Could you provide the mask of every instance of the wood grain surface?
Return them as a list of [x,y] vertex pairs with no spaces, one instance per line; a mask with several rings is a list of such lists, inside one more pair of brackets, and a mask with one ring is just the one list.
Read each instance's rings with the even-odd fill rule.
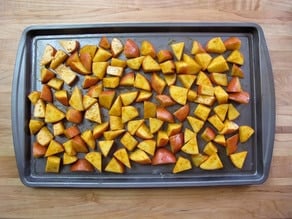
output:
[[[292,97],[291,93],[292,75],[292,0],[207,0],[203,1],[195,0],[181,0],[177,1],[165,0],[111,0],[91,1],[69,0],[38,0],[1,0],[0,8],[0,130],[0,218],[149,218],[292,218]],[[249,186],[155,189],[37,189],[25,187],[19,180],[15,159],[12,139],[11,122],[11,85],[18,43],[24,27],[33,24],[88,23],[111,22],[198,22],[205,21],[228,22],[232,21],[249,22],[255,22],[261,25],[264,31],[269,50],[273,68],[276,96],[276,130],[272,163],[269,178],[263,185]]]

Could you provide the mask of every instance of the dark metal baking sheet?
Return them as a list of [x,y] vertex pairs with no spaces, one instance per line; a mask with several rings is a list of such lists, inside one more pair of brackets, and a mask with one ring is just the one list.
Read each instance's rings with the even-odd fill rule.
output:
[[[15,66],[12,90],[12,117],[13,137],[15,153],[20,179],[25,185],[33,187],[84,187],[107,188],[158,187],[178,187],[201,186],[262,184],[267,179],[269,172],[273,150],[275,122],[275,99],[272,68],[263,31],[259,25],[252,23],[107,23],[103,24],[31,26],[25,29],[20,40]],[[31,116],[32,107],[26,96],[32,91],[40,89],[41,85],[39,81],[39,59],[47,42],[59,49],[58,39],[76,39],[82,44],[98,44],[100,37],[105,35],[110,38],[117,37],[124,42],[128,38],[132,38],[139,42],[145,39],[149,40],[155,45],[156,49],[166,48],[168,43],[174,40],[186,42],[186,53],[190,53],[191,44],[194,39],[198,40],[203,44],[212,37],[219,36],[225,39],[231,36],[238,36],[242,42],[241,50],[245,58],[243,69],[246,74],[242,82],[243,89],[249,91],[251,96],[250,104],[238,106],[241,114],[237,123],[251,125],[255,130],[254,136],[246,143],[240,146],[241,150],[248,150],[248,156],[244,168],[240,171],[233,166],[227,157],[223,158],[224,168],[216,171],[205,171],[197,168],[178,174],[171,174],[172,165],[152,166],[144,166],[133,164],[132,169],[127,169],[125,174],[120,175],[116,174],[95,172],[91,173],[73,173],[69,171],[69,167],[62,167],[61,172],[57,174],[45,173],[45,159],[33,159],[31,151],[31,145],[35,138],[28,133],[28,122]],[[225,153],[224,148],[218,147],[220,153]]]

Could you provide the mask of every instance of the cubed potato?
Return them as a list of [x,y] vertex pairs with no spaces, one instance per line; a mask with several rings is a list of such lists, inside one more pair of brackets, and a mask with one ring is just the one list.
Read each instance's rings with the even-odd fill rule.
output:
[[144,140],[140,142],[137,146],[137,148],[138,148],[153,156],[155,152],[156,148],[156,141],[152,139],[147,139],[149,140]]
[[246,142],[254,133],[254,129],[252,127],[245,125],[241,125],[239,128],[239,141],[242,143]]
[[221,38],[222,37],[215,37],[211,39],[207,42],[206,49],[206,51],[212,53],[224,53],[226,50],[226,48]]
[[57,141],[52,139],[49,144],[45,154],[45,158],[46,157],[50,156],[55,155],[64,151],[64,149],[62,145],[62,144]]
[[153,90],[158,94],[162,94],[166,86],[166,82],[159,76],[157,75],[159,74],[153,73],[151,76],[151,78],[150,83]]
[[173,100],[182,105],[185,105],[187,101],[187,99],[188,89],[181,87],[173,85],[172,84],[169,88],[169,92],[171,97],[172,97]]
[[94,168],[90,162],[85,159],[78,159],[76,162],[71,165],[70,170],[73,172],[90,172],[94,171]]
[[116,150],[113,155],[114,157],[126,166],[126,167],[131,168],[131,165],[128,153],[125,148],[121,148],[117,150]]
[[190,160],[181,156],[179,156],[175,165],[172,172],[175,173],[177,173],[185,171],[192,169],[192,166]]
[[195,110],[194,111],[194,115],[198,118],[204,121],[206,121],[211,111],[211,108],[208,107],[202,104],[198,104]]
[[185,43],[183,42],[176,42],[178,43],[173,43],[170,45],[174,54],[174,55],[178,61],[181,60],[184,49]]
[[143,40],[141,44],[141,50],[140,48],[141,54],[141,55],[146,56],[151,56],[153,58],[157,57],[156,56],[156,51],[153,44],[149,41],[147,40]]
[[60,169],[61,158],[57,156],[51,156],[47,158],[45,172],[52,173],[58,173]]
[[214,127],[215,127],[217,131],[219,131],[223,130],[224,126],[225,128],[224,124],[217,114],[215,114],[213,115],[208,118],[208,122],[212,124],[213,126]]
[[103,156],[107,157],[114,143],[114,140],[105,140],[101,141],[98,141],[99,147],[103,155]]
[[48,123],[55,123],[60,121],[65,118],[65,113],[60,110],[54,105],[50,103],[48,103],[47,105],[46,103],[45,113],[46,111],[45,116],[45,122]]
[[197,138],[195,137],[193,137],[187,141],[185,141],[186,143],[182,146],[181,150],[187,154],[191,154],[192,155],[197,154],[199,153],[199,149],[197,141]]
[[246,151],[241,151],[243,152],[238,152],[230,155],[230,158],[234,166],[240,169],[242,169],[244,165],[248,152]]
[[142,150],[138,149],[137,149],[136,150],[130,153],[129,158],[131,160],[137,163],[142,164],[151,164],[151,160],[149,156]]
[[159,131],[161,128],[164,122],[162,120],[155,118],[149,118],[149,124],[150,132],[153,134]]
[[106,166],[105,169],[106,172],[119,173],[124,173],[125,169],[123,164],[114,157],[113,157]]
[[128,132],[127,132],[121,137],[120,141],[125,148],[129,151],[133,151],[138,144],[138,141]]
[[214,153],[208,157],[204,162],[200,164],[200,168],[204,170],[212,170],[221,169],[223,168],[223,164],[220,158],[217,153]]
[[93,151],[91,152],[90,152],[85,155],[85,159],[89,162],[100,172],[102,172],[102,156],[100,152]]

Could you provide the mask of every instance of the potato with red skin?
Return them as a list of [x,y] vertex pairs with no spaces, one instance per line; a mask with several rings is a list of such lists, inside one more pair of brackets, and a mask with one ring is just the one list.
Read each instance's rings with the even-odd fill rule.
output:
[[241,40],[237,37],[229,37],[228,39],[224,40],[224,44],[226,49],[229,50],[233,50],[240,49],[241,45]]
[[69,108],[66,113],[66,119],[69,121],[73,123],[80,124],[82,122],[83,118],[83,114],[82,112],[77,110],[73,108]]
[[156,99],[159,103],[161,107],[166,107],[170,106],[175,105],[175,101],[173,101],[171,97],[167,95],[163,94],[159,95],[156,95],[155,97]]
[[47,150],[47,147],[41,145],[37,142],[34,142],[33,145],[33,157],[37,158],[42,157],[44,156]]
[[162,107],[157,107],[156,112],[156,117],[161,120],[167,122],[173,123],[174,122],[174,118],[172,113],[169,112],[169,111]]
[[229,82],[226,89],[227,92],[241,92],[242,90],[240,81],[239,77],[232,77],[232,78]]
[[226,154],[229,155],[230,155],[236,152],[238,145],[239,136],[240,135],[236,134],[230,137],[226,140]]
[[229,99],[242,104],[246,104],[249,103],[250,97],[249,93],[245,91],[240,91],[242,92],[229,93],[228,97]]
[[171,164],[176,163],[176,158],[173,153],[168,150],[165,148],[158,148],[153,158],[152,159],[152,165]]
[[124,53],[127,58],[135,58],[140,56],[140,51],[138,46],[135,41],[131,39],[127,39],[124,46]]
[[85,159],[78,159],[73,165],[72,163],[70,170],[73,172],[80,172],[78,171],[90,172],[94,171],[94,167],[93,166],[90,162]]
[[169,140],[170,145],[171,149],[174,154],[178,152],[182,147],[184,143],[184,135],[183,133],[180,133],[176,134],[170,137]]
[[182,122],[186,119],[189,114],[190,110],[190,108],[189,104],[187,104],[181,107],[173,113],[174,116],[181,122]]

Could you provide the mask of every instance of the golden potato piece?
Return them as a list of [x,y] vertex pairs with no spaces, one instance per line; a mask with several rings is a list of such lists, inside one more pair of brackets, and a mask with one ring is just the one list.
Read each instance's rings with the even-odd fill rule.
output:
[[82,131],[81,137],[84,141],[91,149],[95,149],[96,145],[96,142],[91,129],[89,129],[85,130],[83,133]]
[[132,106],[126,106],[122,107],[121,115],[122,121],[124,123],[125,123],[139,116],[139,113],[136,107]]
[[187,118],[188,122],[192,128],[195,133],[198,133],[200,131],[204,124],[204,121],[201,120],[191,116],[188,116]]
[[193,58],[186,54],[183,54],[183,58],[182,56],[183,61],[187,63],[187,69],[186,74],[197,74],[202,68]]
[[110,130],[116,130],[123,129],[124,127],[124,123],[123,125],[122,120],[120,116],[109,116],[110,128]]
[[64,148],[61,143],[58,142],[54,140],[51,140],[50,142],[47,150],[45,156],[46,157],[60,153],[64,151]]
[[196,54],[194,58],[196,62],[200,65],[203,71],[206,70],[212,59],[212,56],[207,53],[198,53],[200,54]]
[[180,74],[177,76],[179,80],[185,88],[190,89],[194,83],[195,81],[197,76],[196,75],[186,74]]
[[97,124],[93,129],[93,137],[96,139],[102,136],[105,131],[108,130],[109,126],[109,122],[103,122],[105,123]]
[[188,154],[195,155],[193,154],[198,154],[199,152],[198,144],[197,142],[197,138],[195,137],[193,137],[187,141],[182,147],[181,150],[186,153]]
[[78,157],[74,155],[70,155],[65,152],[64,154],[63,152],[63,160],[62,158],[63,162],[63,165],[66,165],[71,164],[77,161],[78,159]]
[[48,123],[55,123],[59,121],[60,121],[65,118],[65,113],[60,110],[54,105],[50,103],[49,102],[46,106],[45,113],[46,111],[45,116],[45,122]]
[[224,124],[220,118],[217,114],[216,114],[212,115],[212,116],[208,118],[208,122],[212,124],[213,126],[214,127],[215,127],[217,131],[221,131],[224,127]]
[[194,115],[198,118],[204,121],[206,121],[211,111],[211,108],[208,107],[202,104],[198,104],[195,110],[194,111]]
[[218,152],[218,150],[216,146],[215,147],[214,143],[210,142],[208,142],[205,146],[203,150],[204,153],[210,156],[213,154]]
[[169,88],[169,92],[171,97],[172,97],[173,100],[182,105],[185,105],[187,101],[187,99],[188,89],[181,87],[173,85],[172,84]]
[[114,156],[109,162],[105,168],[105,171],[109,172],[118,173],[124,173],[125,169],[123,164],[121,164]]
[[223,168],[223,164],[220,159],[220,158],[217,153],[213,153],[212,155],[207,158],[209,159],[206,159],[202,164],[201,162],[200,168],[204,170],[212,170],[221,169]]
[[207,52],[214,53],[222,53],[226,51],[226,48],[221,38],[222,37],[215,37],[211,39],[207,42],[206,48]]
[[105,140],[113,140],[120,136],[121,134],[125,132],[125,129],[121,129],[119,130],[112,130],[103,132],[103,137],[104,135]]
[[40,94],[42,94],[38,91],[32,91],[28,96],[28,98],[32,104],[33,105],[35,105],[40,98]]
[[99,102],[100,106],[106,108],[106,109],[110,109],[112,105],[115,95],[115,91],[113,90],[104,90],[106,91],[102,91],[99,96]]
[[189,160],[186,158],[180,156],[177,160],[172,172],[175,173],[177,173],[192,169],[192,165],[190,161],[191,160]]
[[229,62],[240,65],[243,65],[244,63],[244,57],[242,53],[238,50],[234,50],[234,52],[233,50],[229,56],[228,56],[226,60]]
[[114,140],[105,140],[101,141],[98,141],[99,147],[103,155],[103,156],[107,157],[114,143]]
[[138,148],[153,156],[155,152],[156,148],[156,141],[152,139],[147,139],[149,140],[144,140],[140,142],[137,146],[137,148]]
[[161,68],[158,62],[149,55],[148,55],[143,59],[142,66],[143,70],[145,73],[149,72],[153,72],[160,71],[161,69]]
[[243,125],[239,127],[239,139],[241,143],[243,143],[247,141],[254,133],[254,129],[252,127],[245,125]]
[[34,135],[35,134],[46,124],[43,121],[35,119],[30,119],[29,123],[29,127],[30,133]]
[[56,173],[58,173],[60,168],[61,158],[57,156],[51,156],[47,158],[45,172]]
[[100,108],[98,103],[96,103],[98,102],[94,103],[91,107],[86,110],[85,115],[84,117],[89,120],[94,122],[101,123],[102,123]]
[[152,56],[150,57],[155,58],[156,56],[156,51],[153,45],[150,41],[146,40],[143,40],[141,44],[141,55],[146,56]]
[[200,42],[199,42],[196,40],[194,40],[192,44],[191,54],[193,55],[198,54],[206,53],[205,49],[203,47]]
[[56,69],[59,65],[65,61],[68,56],[64,51],[60,50],[58,50],[55,54],[53,58],[50,63],[50,68],[52,69]]
[[48,44],[45,47],[44,52],[41,59],[41,65],[45,65],[50,64],[50,63],[53,59],[55,55],[57,50],[52,46]]
[[122,97],[118,96],[113,103],[109,111],[109,115],[112,116],[121,116],[121,109],[123,104],[122,103],[121,98]]
[[83,111],[84,110],[83,103],[82,99],[83,99],[82,91],[77,87],[74,87],[73,91],[69,100],[69,102],[70,106],[74,108],[79,111]]
[[93,151],[91,152],[90,152],[85,155],[85,159],[91,163],[99,172],[102,172],[102,156],[100,152]]
[[97,62],[93,62],[92,67],[92,71],[95,76],[99,79],[101,79],[99,80],[103,79],[106,73],[107,68],[108,66],[108,62],[106,61],[101,61]]
[[138,149],[136,149],[136,150],[130,153],[129,158],[131,160],[140,164],[151,164],[151,160],[149,156],[148,157],[147,153],[142,150]]
[[139,73],[137,73],[135,79],[134,83],[134,87],[148,91],[151,91],[151,87],[149,82],[146,77]]
[[129,151],[131,151],[137,146],[138,142],[129,132],[127,132],[121,137],[120,141],[123,146]]
[[143,109],[144,115],[144,119],[148,118],[152,118],[156,116],[156,108],[157,108],[156,104],[149,101],[144,101],[143,107],[144,111]]
[[219,73],[224,72],[229,70],[228,64],[227,63],[225,59],[222,55],[220,55],[216,57],[212,59],[212,60],[208,66],[207,69],[210,72],[215,72]]
[[113,156],[126,166],[129,168],[131,168],[131,166],[128,153],[125,148],[121,148],[117,150],[116,150],[113,155]]
[[244,151],[236,153],[230,155],[230,158],[235,167],[240,168],[238,169],[242,169],[243,166],[245,162],[246,158],[246,157],[248,153],[247,151]]
[[132,135],[134,135],[140,126],[144,123],[144,119],[141,119],[137,120],[132,120],[127,123],[127,128],[128,132]]
[[61,46],[65,49],[67,53],[71,53],[77,50],[78,48],[79,50],[79,42],[76,40],[60,40],[59,42]]
[[146,125],[147,124],[143,123],[142,124],[137,130],[135,134],[138,137],[144,139],[151,139],[153,138],[153,134],[151,133],[149,129]]
[[128,67],[134,70],[139,70],[145,57],[146,56],[139,56],[139,57],[128,59],[126,61]]
[[175,56],[178,61],[180,61],[181,60],[184,49],[185,43],[183,42],[177,42],[179,43],[175,43],[171,44],[171,47]]
[[200,153],[192,155],[191,156],[191,160],[194,166],[195,165],[197,167],[199,167],[204,161],[208,159],[208,156]]
[[121,41],[117,38],[113,38],[111,42],[111,50],[113,57],[117,57],[123,50],[124,47]]
[[220,104],[216,106],[213,109],[213,110],[218,117],[219,117],[221,121],[224,121],[226,117],[228,111],[229,105],[227,104]]
[[149,118],[149,125],[150,131],[152,134],[158,132],[162,126],[163,125],[163,121],[159,119],[155,118]]
[[60,77],[66,84],[70,85],[75,81],[76,77],[77,77],[75,72],[73,72],[70,68],[65,66],[65,65],[62,64],[58,66],[55,70]]
[[112,53],[111,53],[108,51],[100,47],[99,47],[96,53],[95,54],[94,59],[93,57],[93,62],[104,62],[108,60],[112,57]]
[[138,91],[131,91],[129,92],[121,93],[120,96],[121,101],[123,106],[127,106],[132,104],[136,99],[139,93]]

